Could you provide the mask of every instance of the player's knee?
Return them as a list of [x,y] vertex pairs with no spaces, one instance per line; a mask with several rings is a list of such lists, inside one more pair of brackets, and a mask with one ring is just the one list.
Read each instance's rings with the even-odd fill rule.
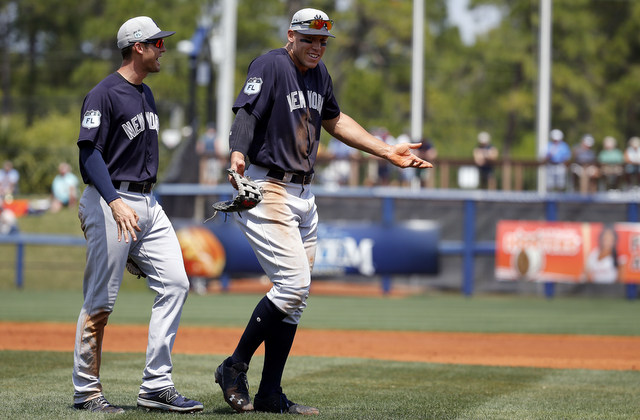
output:
[[166,282],[164,286],[166,293],[173,296],[182,297],[186,298],[188,294],[190,288],[190,284],[187,276],[179,276],[169,282]]
[[291,315],[295,313],[301,313],[306,306],[306,301],[309,295],[310,283],[302,286],[292,286],[274,285],[269,294],[270,299],[284,312],[288,315]]
[[300,309],[306,307],[306,301],[308,297],[309,293],[309,287],[306,288],[293,290],[291,294],[291,306],[296,309]]
[[189,291],[190,287],[190,283],[187,277],[185,275],[185,277],[178,282],[177,282],[175,287],[176,287],[178,293],[183,295],[187,295]]

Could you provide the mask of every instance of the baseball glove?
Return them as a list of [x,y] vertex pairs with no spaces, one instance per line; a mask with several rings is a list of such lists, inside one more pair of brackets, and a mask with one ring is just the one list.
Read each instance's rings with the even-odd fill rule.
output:
[[226,213],[241,212],[255,207],[263,198],[263,190],[259,187],[255,181],[241,175],[232,169],[227,169],[228,174],[233,178],[238,189],[238,193],[233,199],[229,200],[216,202],[212,206],[215,212],[208,220],[212,219],[216,215],[218,211]]
[[129,257],[126,263],[126,267],[127,271],[138,278],[146,278],[147,276],[133,260]]

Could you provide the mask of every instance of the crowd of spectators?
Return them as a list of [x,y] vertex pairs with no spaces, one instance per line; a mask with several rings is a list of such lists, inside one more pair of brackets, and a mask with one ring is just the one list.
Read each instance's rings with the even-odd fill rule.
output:
[[15,214],[9,205],[13,200],[14,195],[17,193],[18,187],[18,183],[20,176],[18,171],[13,167],[13,163],[7,159],[0,170],[0,234],[6,234],[15,233],[17,230],[17,219]]
[[[538,163],[546,168],[546,190],[552,192],[578,192],[586,194],[602,191],[640,189],[640,137],[630,137],[623,148],[613,136],[606,136],[599,142],[590,134],[583,135],[575,145],[566,140],[563,131],[554,128],[550,132],[547,152]],[[432,188],[436,186],[435,177],[441,166],[447,159],[438,162],[438,152],[433,141],[428,137],[413,140],[407,132],[394,136],[385,126],[371,129],[372,134],[391,145],[401,142],[421,142],[422,146],[415,154],[434,164],[434,169],[397,168],[383,160],[374,158],[347,146],[334,138],[319,148],[318,155],[318,170],[314,182],[330,188],[359,185],[370,186],[396,186],[410,188]],[[470,163],[463,166],[466,171],[457,173],[459,179],[463,173],[467,181],[463,184],[459,182],[461,188],[468,188],[494,190],[499,189],[501,176],[506,176],[499,171],[500,151],[492,142],[491,134],[486,131],[480,131],[470,157]],[[201,183],[210,184],[218,183],[225,168],[224,153],[219,152],[215,146],[215,129],[210,128],[203,134],[198,145],[198,152],[201,156]],[[450,175],[455,181],[455,175],[439,174],[440,178]],[[467,175],[472,175],[470,183]]]
[[[321,147],[318,153],[318,158],[320,170],[316,176],[319,183],[332,188],[341,186],[357,184],[360,178],[365,186],[398,186],[416,188],[427,187],[429,184],[431,171],[427,169],[411,168],[400,169],[383,160],[369,156],[367,160],[362,159],[366,154],[345,145],[338,140],[332,138],[326,147]],[[428,138],[413,140],[408,133],[402,133],[396,137],[387,129],[383,127],[372,129],[372,134],[391,146],[403,142],[421,142],[421,147],[413,152],[419,157],[433,163],[437,156],[437,151],[432,141]],[[366,162],[361,172],[360,174],[361,162]]]
[[[555,129],[550,132],[550,145],[545,161],[547,165],[547,190],[562,191],[574,191],[584,193],[592,193],[600,191],[613,191],[634,190],[640,188],[640,138],[635,136],[629,138],[622,146],[614,136],[606,136],[602,139],[601,147],[597,148],[595,138],[590,134],[583,135],[579,142],[570,151],[568,146],[564,141],[562,131]],[[568,176],[562,176],[561,172],[565,170],[569,168]],[[568,186],[564,183],[569,180]]]

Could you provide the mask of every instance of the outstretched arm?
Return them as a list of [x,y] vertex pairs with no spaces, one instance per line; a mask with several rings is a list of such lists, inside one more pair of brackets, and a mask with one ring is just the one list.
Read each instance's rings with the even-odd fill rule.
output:
[[385,143],[368,132],[359,124],[346,114],[340,112],[339,116],[333,119],[323,121],[323,128],[333,136],[349,146],[387,160],[396,166],[404,168],[408,167],[427,168],[433,167],[432,164],[418,157],[410,151],[413,149],[418,149],[422,143],[402,143],[392,146]]

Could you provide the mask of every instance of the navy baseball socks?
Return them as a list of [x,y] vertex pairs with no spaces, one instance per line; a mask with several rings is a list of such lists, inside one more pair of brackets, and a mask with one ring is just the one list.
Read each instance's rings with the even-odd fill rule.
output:
[[[228,358],[215,370],[215,381],[221,386],[225,400],[236,412],[259,411],[281,413],[318,414],[318,409],[295,404],[288,400],[281,389],[280,384],[285,364],[295,336],[297,325],[282,322],[286,316],[265,296],[257,305],[232,356]],[[262,342],[265,342],[265,359],[260,386],[253,405],[250,399],[246,374],[253,355]]]
[[215,371],[215,382],[219,384],[222,390],[224,399],[234,410],[240,413],[254,410],[250,397],[246,373],[249,367],[249,363],[253,355],[270,331],[274,329],[286,315],[279,311],[271,301],[265,296],[256,306],[232,356],[226,359]]
[[268,336],[265,341],[265,360],[260,384],[258,392],[255,396],[253,405],[255,410],[260,412],[281,413],[308,415],[312,415],[319,414],[319,409],[294,403],[287,398],[280,385],[285,365],[297,331],[297,325],[281,322]]
[[287,314],[282,313],[265,295],[256,306],[248,323],[231,358],[235,362],[243,362],[249,364],[253,355],[262,342],[277,329]]
[[265,357],[261,380],[258,392],[256,396],[267,396],[273,394],[281,393],[281,381],[286,362],[297,330],[297,325],[283,322],[280,322],[277,328],[274,328],[265,340]]

